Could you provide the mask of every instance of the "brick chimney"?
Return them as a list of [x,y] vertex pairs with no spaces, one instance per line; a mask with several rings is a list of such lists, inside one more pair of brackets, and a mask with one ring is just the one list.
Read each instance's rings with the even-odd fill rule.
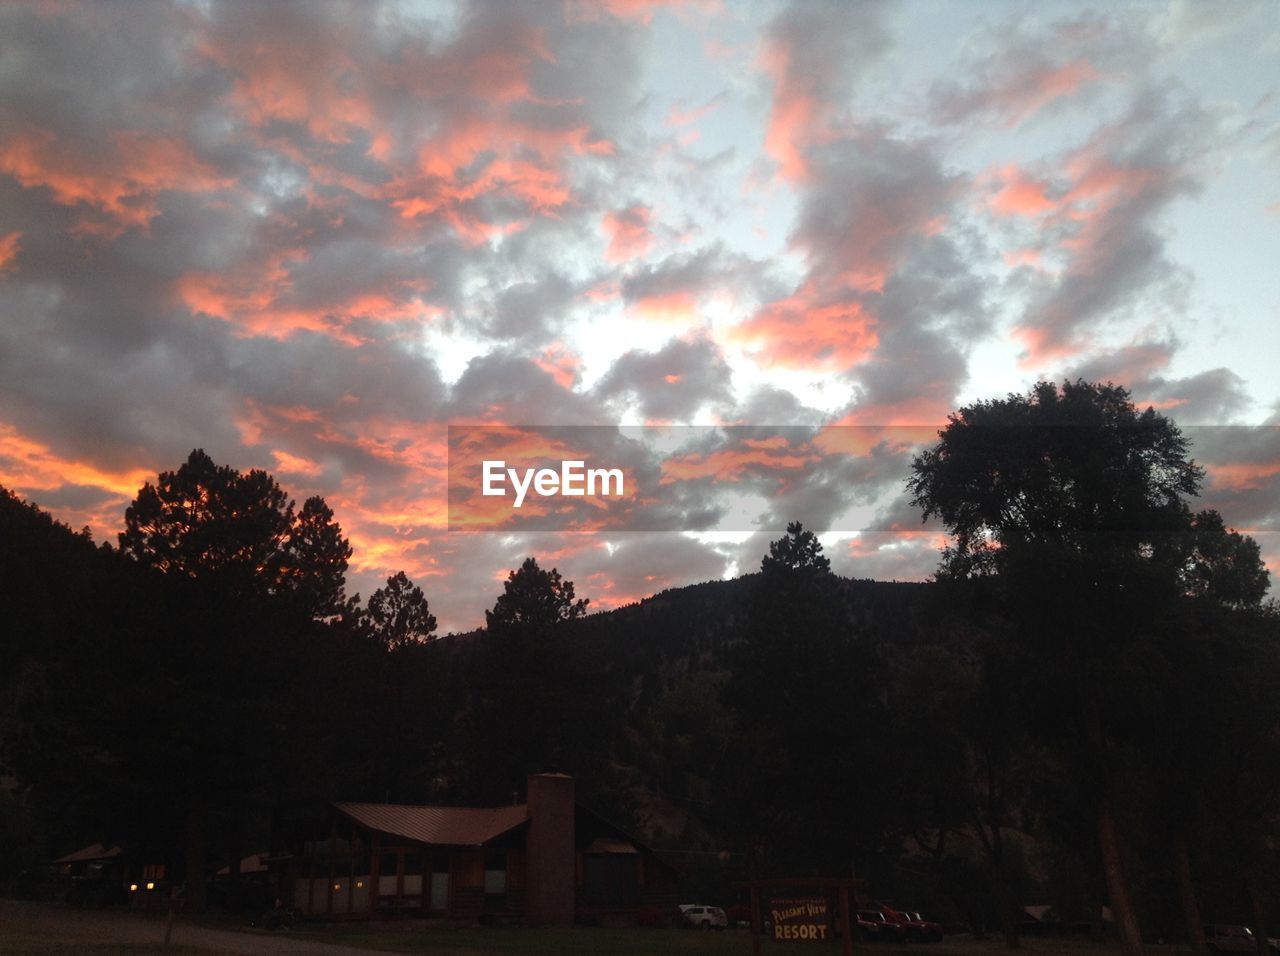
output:
[[529,821],[527,848],[527,914],[530,924],[537,926],[572,926],[574,922],[576,879],[575,838],[575,787],[573,778],[562,774],[530,774],[527,781],[527,801]]

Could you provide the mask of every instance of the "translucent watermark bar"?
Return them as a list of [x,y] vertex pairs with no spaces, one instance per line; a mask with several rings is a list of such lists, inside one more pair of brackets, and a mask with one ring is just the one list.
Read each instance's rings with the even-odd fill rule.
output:
[[[937,425],[703,426],[551,426],[465,425],[448,427],[448,528],[457,531],[579,531],[780,532],[794,519],[824,532],[874,535],[925,533],[919,510],[910,507],[906,484],[914,455],[938,443]],[[1261,540],[1275,532],[1280,510],[1280,426],[1195,426],[1182,429],[1192,458],[1206,470],[1202,495],[1188,500],[1191,509],[1216,508],[1230,525]],[[988,441],[1003,441],[997,428]]]

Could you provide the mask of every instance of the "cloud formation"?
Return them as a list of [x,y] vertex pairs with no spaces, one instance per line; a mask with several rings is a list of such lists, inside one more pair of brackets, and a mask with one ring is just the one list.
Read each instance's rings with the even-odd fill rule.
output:
[[[833,537],[833,564],[846,574],[922,578],[935,566],[938,529],[920,526],[900,493],[911,453],[959,403],[1026,388],[1038,374],[1113,379],[1187,426],[1245,425],[1254,431],[1197,432],[1211,479],[1205,496],[1241,527],[1275,531],[1280,508],[1264,411],[1278,399],[1258,356],[1274,351],[1280,286],[1240,263],[1273,260],[1276,103],[1263,37],[1279,33],[1265,5],[1241,5],[1215,23],[1177,3],[1160,19],[1128,14],[1042,16],[898,3],[748,5],[637,3],[186,3],[7,5],[0,16],[0,483],[111,540],[137,487],[202,446],[220,463],[271,470],[296,498],[324,494],[354,544],[350,591],[367,593],[400,568],[424,585],[445,628],[474,626],[526,553],[559,566],[598,607],[634,600],[660,588],[755,567],[771,533],[795,517]],[[592,445],[666,490],[623,515],[642,531],[468,533],[448,530],[450,425],[594,426],[615,436]],[[669,459],[624,440],[618,424],[733,424],[739,431],[705,435]],[[1218,223],[1239,250],[1199,240]],[[917,36],[921,12],[948,22]],[[702,532],[736,525],[733,541]]]

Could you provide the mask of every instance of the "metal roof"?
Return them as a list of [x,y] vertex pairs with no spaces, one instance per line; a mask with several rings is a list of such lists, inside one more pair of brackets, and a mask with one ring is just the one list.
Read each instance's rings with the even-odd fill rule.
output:
[[607,837],[596,837],[585,851],[590,854],[638,854],[639,852],[635,845],[627,840]]
[[118,857],[121,852],[120,847],[114,846],[108,849],[100,843],[96,843],[90,846],[81,849],[53,861],[55,865],[104,860]]
[[[256,873],[263,873],[268,871],[268,867],[265,861],[269,854],[263,853],[255,853],[242,858],[239,871],[241,875]],[[226,865],[217,871],[218,876],[230,875],[230,866]]]
[[417,806],[344,802],[334,804],[336,809],[364,827],[420,843],[447,846],[477,846],[488,842],[528,821],[527,804],[489,808]]

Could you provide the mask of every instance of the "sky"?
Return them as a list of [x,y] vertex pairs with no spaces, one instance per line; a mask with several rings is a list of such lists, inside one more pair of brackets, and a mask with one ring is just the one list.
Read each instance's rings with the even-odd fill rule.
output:
[[[617,607],[669,587],[749,572],[791,519],[819,531],[835,571],[857,577],[918,581],[935,570],[942,529],[922,522],[904,489],[912,456],[962,404],[1027,391],[1038,379],[1114,381],[1181,425],[1207,475],[1200,502],[1258,540],[1274,578],[1280,570],[1280,5],[1270,2],[1123,4],[960,2],[491,2],[35,2],[0,6],[0,483],[101,540],[113,541],[137,489],[202,447],[218,464],[269,470],[297,501],[322,494],[353,545],[347,592],[366,595],[400,569],[423,588],[444,631],[476,627],[526,554],[560,570],[596,608]],[[451,427],[535,426],[652,478],[650,501],[626,519],[480,526],[458,520],[449,503]]]

